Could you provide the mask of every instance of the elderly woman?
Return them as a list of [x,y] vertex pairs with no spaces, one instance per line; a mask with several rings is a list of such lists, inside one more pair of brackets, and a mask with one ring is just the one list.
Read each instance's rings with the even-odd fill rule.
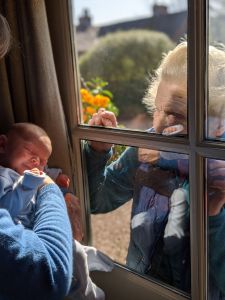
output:
[[[110,154],[109,145],[95,142],[85,145],[92,213],[106,213],[115,209],[132,199],[131,226],[130,240],[126,265],[138,272],[153,277],[182,290],[190,292],[190,233],[188,160],[186,155],[147,149],[128,147],[120,157],[113,163],[107,164]],[[166,135],[187,134],[187,42],[182,42],[166,55],[165,55],[150,84],[144,100],[149,110],[154,111],[153,126],[148,132]],[[225,227],[224,162],[213,160],[208,163],[209,174],[208,179],[209,217],[209,285],[210,299],[216,300],[225,299],[225,252],[224,233]],[[224,118],[224,81],[225,52],[212,46],[209,49],[209,76],[208,137],[212,139],[223,139],[225,135]],[[89,125],[116,126],[116,120],[113,113],[100,109],[98,113],[94,114]]]

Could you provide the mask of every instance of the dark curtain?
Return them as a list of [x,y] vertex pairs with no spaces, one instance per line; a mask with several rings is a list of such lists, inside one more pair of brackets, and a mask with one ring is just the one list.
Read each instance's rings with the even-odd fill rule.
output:
[[0,130],[3,134],[13,122],[32,122],[44,128],[50,136],[53,146],[53,152],[48,166],[55,167],[61,167],[66,174],[73,177],[74,163],[72,146],[71,129],[73,125],[74,108],[71,99],[75,98],[75,88],[72,49],[70,34],[69,11],[67,0],[0,0],[0,11],[7,19],[10,25],[12,32],[12,46],[10,51],[6,58],[0,62]]

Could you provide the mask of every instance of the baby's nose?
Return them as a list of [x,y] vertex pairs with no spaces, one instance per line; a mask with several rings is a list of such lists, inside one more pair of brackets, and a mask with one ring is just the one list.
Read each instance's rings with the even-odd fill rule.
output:
[[40,165],[40,161],[39,157],[33,157],[31,158],[31,162],[33,166],[34,167],[39,167]]

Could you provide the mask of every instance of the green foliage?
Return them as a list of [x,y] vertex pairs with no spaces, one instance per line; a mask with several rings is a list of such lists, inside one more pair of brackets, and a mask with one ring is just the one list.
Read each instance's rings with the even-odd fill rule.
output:
[[113,94],[108,90],[105,89],[106,86],[108,86],[108,82],[104,81],[99,77],[95,77],[97,78],[92,79],[89,81],[85,82],[85,84],[93,95],[95,95],[99,94],[104,95],[110,98],[111,99],[113,98]]
[[80,58],[80,66],[81,74],[85,81],[97,77],[104,78],[109,84],[110,89],[114,96],[114,103],[119,108],[120,114],[120,119],[124,119],[132,117],[136,114],[144,111],[145,109],[141,101],[148,84],[149,77],[157,67],[162,57],[162,53],[167,52],[175,46],[168,37],[163,33],[144,30],[131,30],[129,31],[112,33],[100,39],[98,44]]
[[108,165],[118,159],[125,150],[126,150],[127,146],[123,145],[114,145],[113,150],[113,154],[112,156],[107,163],[107,165]]

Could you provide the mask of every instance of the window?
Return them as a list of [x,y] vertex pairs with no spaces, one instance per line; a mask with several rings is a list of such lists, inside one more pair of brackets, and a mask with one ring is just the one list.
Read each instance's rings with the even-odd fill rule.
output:
[[[166,73],[166,79],[160,93],[154,92],[154,87],[149,91],[154,101],[147,103],[140,100],[149,96],[148,87],[149,82],[137,77],[143,72],[145,79],[147,74],[151,81],[154,76],[153,70],[159,66],[157,57],[152,66],[147,65],[144,55],[149,55],[147,40],[152,41],[151,48],[159,42],[164,48],[153,50],[160,54],[174,48],[176,42],[165,40],[165,35],[146,37],[149,33],[147,29],[131,29],[135,36],[130,37],[126,27],[147,19],[156,24],[157,18],[166,19],[179,14],[174,8],[178,1],[171,1],[171,11],[164,5],[154,5],[152,17],[138,15],[141,1],[136,1],[136,17],[124,19],[122,5],[114,1],[114,7],[110,8],[112,18],[109,25],[99,24],[98,28],[91,26],[91,16],[100,1],[96,1],[93,10],[80,10],[81,1],[75,0],[71,2],[75,12],[75,44],[78,54],[80,66],[80,81],[82,106],[78,124],[74,130],[74,142],[78,150],[88,148],[90,152],[87,161],[82,153],[78,152],[78,190],[81,197],[85,198],[85,205],[87,221],[87,237],[89,233],[89,225],[93,226],[93,243],[97,247],[98,233],[106,245],[109,240],[116,245],[118,237],[105,237],[107,227],[113,230],[115,217],[105,217],[99,227],[98,215],[89,217],[90,209],[96,212],[101,212],[96,199],[93,200],[90,208],[89,195],[86,183],[88,173],[84,165],[90,166],[90,162],[94,165],[92,174],[89,173],[89,183],[98,191],[103,185],[96,184],[99,165],[92,154],[89,146],[91,142],[115,143],[114,155],[120,154],[126,148],[140,159],[139,170],[141,175],[135,173],[140,181],[136,185],[139,195],[150,193],[144,177],[147,158],[157,157],[157,163],[151,172],[157,171],[159,161],[174,161],[176,166],[159,166],[171,173],[176,169],[179,161],[186,161],[178,167],[184,172],[179,179],[186,178],[189,183],[185,190],[185,182],[178,182],[177,192],[186,193],[191,216],[182,228],[190,225],[188,238],[183,251],[190,253],[190,261],[183,261],[185,273],[189,269],[191,274],[186,274],[186,278],[190,278],[190,286],[184,288],[185,283],[179,278],[172,282],[168,282],[165,272],[149,274],[158,267],[142,259],[143,264],[138,270],[131,262],[126,272],[135,272],[136,284],[141,280],[147,282],[146,295],[151,291],[157,295],[155,299],[184,299],[188,297],[198,300],[215,299],[211,285],[224,285],[220,276],[218,281],[212,283],[211,275],[215,266],[210,259],[212,253],[217,254],[215,243],[210,237],[212,220],[208,217],[209,205],[209,198],[213,198],[214,191],[210,191],[210,165],[221,162],[225,159],[223,140],[222,135],[212,136],[210,121],[218,121],[221,111],[210,113],[211,97],[213,77],[210,67],[210,54],[212,50],[208,46],[213,39],[214,32],[218,32],[214,23],[221,18],[217,18],[220,9],[215,13],[215,7],[222,5],[222,1],[210,1],[210,23],[208,19],[208,3],[204,1],[180,1],[180,11],[183,11],[183,22],[178,36],[186,38],[188,22],[187,79],[187,86],[182,86],[177,78],[179,88],[168,79],[171,74]],[[118,115],[119,125],[117,129],[95,126],[90,128],[86,124],[90,116],[101,103]],[[123,215],[125,210],[126,218],[119,233],[129,235],[129,224],[131,219],[131,230],[137,229],[141,219],[136,218],[135,203],[122,205],[118,196],[118,202],[109,207],[106,199],[103,210],[108,211],[120,206],[121,211],[112,213]],[[113,177],[115,188],[108,189],[105,195],[113,197],[119,190],[119,194],[127,188],[128,193],[130,186],[126,186],[126,176],[131,174],[121,175],[126,167],[115,163],[107,173],[109,177],[116,172],[121,172],[117,182]],[[124,247],[111,256],[121,265],[127,263],[132,255],[126,259],[126,248],[132,247],[136,249],[135,238],[144,239],[137,243],[146,248],[147,241],[140,233],[135,237],[131,235],[132,243],[128,246],[128,239],[123,238]],[[123,60],[119,61],[116,44],[123,45],[125,56]],[[84,39],[87,49],[92,49],[85,53],[81,39],[86,30],[89,38]],[[163,126],[153,122],[153,114],[158,114],[158,119],[164,120]],[[159,182],[163,184],[165,172],[156,176]],[[96,42],[96,31],[105,36]],[[222,85],[223,67],[217,77]],[[179,125],[169,131],[163,129],[174,124]],[[103,244],[101,249],[110,255],[108,247]],[[167,26],[162,22],[159,31],[163,32]],[[176,110],[171,110],[170,101],[176,104]],[[117,20],[113,19],[113,8],[117,8],[116,13]],[[158,249],[162,250],[165,244],[161,247],[158,239],[156,238]],[[149,254],[146,259],[150,259],[152,247],[148,247]],[[133,62],[130,54],[139,55]],[[129,197],[134,200],[135,188]],[[141,210],[142,218],[146,217],[146,211]],[[147,132],[152,126],[159,129]],[[187,99],[187,112],[183,99]],[[169,187],[173,185],[173,181],[163,187]],[[172,199],[174,188],[168,198]],[[139,61],[144,64],[139,70]],[[105,157],[110,156],[110,152],[105,152]],[[208,33],[208,24],[210,24],[210,37]],[[90,176],[95,179],[94,183],[90,181]],[[124,5],[131,5],[132,1],[128,4],[124,0]],[[189,167],[189,174],[184,174]],[[175,62],[180,59],[176,55]],[[216,129],[220,129],[221,121]],[[81,156],[83,164],[79,163]],[[139,44],[139,37],[143,44]],[[205,82],[209,82],[207,89]],[[223,266],[221,261],[221,275]],[[184,121],[188,118],[187,125]],[[151,215],[146,219],[151,220]],[[221,35],[215,38],[221,39]],[[180,272],[182,266],[178,266]],[[124,100],[123,106],[119,107]],[[119,188],[123,185],[124,189]]]

